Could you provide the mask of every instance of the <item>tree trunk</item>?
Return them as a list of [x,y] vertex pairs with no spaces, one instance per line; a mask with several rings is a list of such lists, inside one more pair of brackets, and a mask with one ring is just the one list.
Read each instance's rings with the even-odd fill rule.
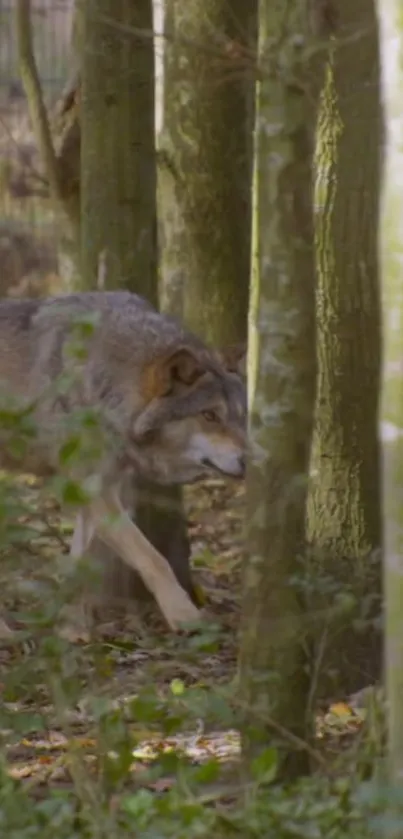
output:
[[132,27],[152,31],[152,1],[130,2],[123,0],[88,0],[83,9],[84,21],[82,79],[82,109],[81,120],[82,142],[81,176],[82,242],[82,263],[83,281],[88,288],[93,288],[100,274],[109,289],[128,287],[144,295],[153,304],[157,303],[156,169],[154,139],[154,56],[152,39],[135,35],[126,29]]
[[[248,296],[251,213],[251,176],[253,152],[254,68],[256,44],[257,0],[246,3],[241,0],[190,0],[185,5],[176,0],[166,0],[164,29],[163,128],[158,168],[161,247],[160,299],[162,310],[185,319],[189,327],[219,347],[242,341],[246,338]],[[185,534],[177,512],[176,525],[181,557],[186,548]],[[190,576],[181,560],[179,581],[189,589]],[[181,490],[177,487],[175,502],[177,511],[181,510]],[[211,57],[211,35],[218,42]],[[227,52],[230,47],[235,50],[235,59]]]
[[[251,343],[249,349],[250,399],[250,457],[247,472],[246,559],[243,586],[242,625],[240,648],[240,697],[245,716],[241,742],[247,770],[253,757],[263,749],[277,743],[284,760],[283,767],[291,776],[307,769],[307,753],[294,745],[306,740],[308,685],[303,647],[305,618],[295,581],[301,570],[307,488],[316,383],[315,298],[315,266],[313,209],[313,165],[317,86],[306,52],[293,48],[299,42],[309,47],[314,44],[303,1],[293,0],[283,8],[267,0],[261,0],[259,34],[259,83],[257,104],[254,221],[254,242],[256,246],[251,307],[249,316]],[[299,80],[298,86],[287,83],[289,78]]]
[[183,311],[187,326],[210,342],[224,345],[245,339],[246,333],[249,283],[253,103],[253,85],[256,45],[256,0],[167,0],[166,5],[165,33],[164,123],[162,145],[162,182],[165,186],[163,201],[174,201],[164,255],[166,295],[177,298],[179,289],[183,286]]
[[[146,297],[152,304],[157,305],[156,167],[154,124],[154,59],[153,40],[148,36],[152,29],[152,0],[130,1],[124,0],[88,0],[82,7],[83,25],[81,136],[82,275],[84,288],[127,288]],[[188,543],[185,523],[177,490],[155,488],[136,480],[135,495],[135,520],[145,534],[168,559],[183,586],[191,593]],[[146,594],[145,589],[131,571],[116,559],[105,575],[106,594]],[[96,552],[105,561],[107,550],[98,545]],[[145,36],[141,37],[130,32],[130,27],[144,30]]]
[[386,146],[382,211],[380,215],[384,354],[383,363],[382,418],[395,426],[394,442],[384,442],[383,449],[384,532],[385,536],[384,575],[386,610],[385,657],[388,729],[388,749],[390,781],[401,794],[403,781],[403,569],[403,543],[402,539],[403,517],[402,495],[403,479],[403,383],[401,370],[403,355],[403,304],[401,288],[403,249],[403,192],[401,178],[403,155],[401,140],[401,129],[403,106],[403,79],[401,70],[403,58],[403,23],[400,3],[395,0],[379,0],[378,7],[382,63],[387,69],[383,76],[383,98],[386,122]]
[[[355,611],[335,611],[332,622],[328,602],[320,600],[324,619],[317,646],[323,648],[324,632],[329,642],[326,651],[326,666],[329,674],[341,676],[345,690],[356,690],[377,672],[379,665],[380,640],[370,623],[364,636],[353,636],[353,619],[369,619],[379,612],[380,576],[380,490],[377,427],[380,357],[377,236],[382,120],[379,92],[379,60],[375,8],[370,0],[357,0],[353,3],[340,3],[337,31],[319,125],[317,230],[319,283],[317,298],[319,377],[314,448],[312,489],[309,507],[309,536],[319,568],[318,575],[333,578],[332,603],[339,595],[344,604],[346,589],[356,598]],[[324,674],[323,687],[330,688]]]

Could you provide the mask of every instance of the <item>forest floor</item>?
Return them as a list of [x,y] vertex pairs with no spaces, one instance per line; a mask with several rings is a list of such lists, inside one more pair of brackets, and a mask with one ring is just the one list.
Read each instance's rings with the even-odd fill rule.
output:
[[[139,615],[116,613],[97,626],[95,637],[89,644],[68,644],[63,654],[56,646],[53,655],[47,640],[43,645],[43,631],[24,632],[23,621],[36,599],[39,610],[45,605],[40,601],[56,592],[60,582],[55,557],[66,554],[71,523],[63,519],[55,502],[43,495],[34,481],[24,478],[17,483],[15,501],[20,527],[11,534],[13,540],[2,551],[1,576],[2,604],[9,616],[14,614],[18,640],[0,642],[0,735],[6,752],[8,770],[12,777],[23,779],[37,794],[50,787],[72,783],[72,752],[87,768],[96,764],[99,733],[96,708],[129,705],[137,695],[152,685],[158,696],[186,691],[187,698],[193,690],[196,704],[213,687],[217,702],[236,675],[240,581],[243,540],[244,491],[241,486],[214,480],[186,490],[186,502],[196,582],[202,586],[207,597],[206,612],[208,623],[221,629],[216,640],[204,639],[199,646],[194,638],[175,637],[168,633],[155,609],[145,622]],[[205,709],[195,710],[186,733],[172,737],[142,722],[135,727],[134,738],[137,745],[132,768],[140,779],[142,770],[160,750],[181,747],[192,761],[200,762],[212,756],[233,763],[239,756],[239,738],[235,728],[223,724],[220,728]],[[318,714],[314,759],[321,765],[324,757],[336,755],[360,735],[364,715],[336,699],[332,706]],[[71,685],[71,696],[62,698],[62,711],[57,699],[57,685]],[[168,777],[158,781],[159,789],[173,780]]]

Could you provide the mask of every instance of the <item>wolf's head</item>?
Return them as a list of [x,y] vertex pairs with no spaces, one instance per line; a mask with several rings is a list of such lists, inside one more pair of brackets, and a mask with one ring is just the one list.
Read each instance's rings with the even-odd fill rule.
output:
[[201,354],[185,346],[164,355],[145,367],[142,376],[143,409],[137,414],[130,432],[130,446],[136,467],[147,477],[160,483],[188,483],[204,477],[211,471],[238,478],[244,476],[246,433],[246,389],[240,377],[226,369],[216,356],[207,352]]

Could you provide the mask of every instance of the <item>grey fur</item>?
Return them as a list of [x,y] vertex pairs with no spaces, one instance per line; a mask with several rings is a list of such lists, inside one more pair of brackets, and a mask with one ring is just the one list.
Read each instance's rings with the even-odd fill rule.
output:
[[[174,627],[198,613],[176,581],[168,564],[143,538],[133,523],[121,518],[120,532],[106,525],[100,514],[110,511],[125,516],[119,498],[119,486],[126,469],[163,483],[184,482],[202,477],[208,465],[237,476],[242,475],[246,422],[246,394],[244,384],[238,376],[226,370],[219,356],[174,319],[158,313],[143,299],[127,292],[94,292],[37,300],[6,300],[0,303],[0,394],[25,406],[32,405],[37,434],[28,447],[23,468],[41,475],[58,470],[60,445],[69,437],[75,412],[94,408],[99,418],[102,441],[95,450],[96,464],[91,464],[83,455],[76,463],[63,465],[65,471],[71,468],[73,477],[86,478],[93,469],[101,478],[102,495],[86,508],[84,528],[81,517],[78,532],[87,536],[75,538],[75,549],[85,550],[94,531],[117,549],[128,564],[136,568],[155,595],[169,624]],[[194,382],[176,377],[168,362],[168,392],[147,393],[146,372],[155,364],[158,371],[166,360],[179,353],[195,365]],[[71,353],[72,341],[80,330],[79,323],[88,318],[95,323],[91,336],[85,340],[85,358]],[[0,432],[2,468],[17,467],[6,447],[7,434]],[[219,417],[211,432],[202,417],[212,411]],[[61,392],[59,380],[65,381]]]

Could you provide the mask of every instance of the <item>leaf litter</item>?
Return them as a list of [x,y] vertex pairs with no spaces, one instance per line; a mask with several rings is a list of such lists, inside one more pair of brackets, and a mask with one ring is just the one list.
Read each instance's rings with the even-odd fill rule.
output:
[[[185,498],[196,585],[201,585],[207,596],[209,619],[222,627],[219,642],[196,657],[194,648],[188,657],[181,640],[168,635],[156,610],[141,607],[140,614],[116,613],[97,627],[95,644],[84,645],[81,651],[81,668],[82,697],[76,707],[68,710],[68,734],[63,730],[45,686],[38,684],[34,699],[24,698],[9,702],[5,696],[1,706],[9,711],[35,711],[47,719],[47,731],[7,741],[7,731],[3,728],[0,734],[5,746],[10,776],[37,785],[70,782],[71,755],[80,754],[89,771],[95,771],[97,741],[91,711],[91,676],[96,676],[98,696],[120,707],[149,684],[157,685],[161,695],[165,695],[174,680],[180,680],[187,688],[226,685],[236,675],[237,639],[243,535],[244,491],[242,486],[211,479],[202,486],[186,488]],[[62,516],[57,503],[42,494],[39,482],[28,476],[17,479],[16,484],[23,508],[18,524],[30,527],[30,541],[16,540],[2,549],[1,571],[2,599],[11,613],[17,613],[25,607],[22,582],[39,583],[38,594],[43,580],[52,580],[57,573],[54,558],[68,552],[68,535],[72,529],[72,522]],[[132,772],[137,773],[163,752],[178,751],[197,764],[213,758],[221,762],[238,760],[240,752],[239,734],[235,729],[211,730],[200,720],[196,731],[172,736],[161,736],[141,726],[133,726],[134,739]],[[364,715],[346,703],[336,701],[328,710],[317,717],[317,740],[340,739],[340,735],[352,737],[362,724]],[[35,644],[31,647],[17,644],[0,646],[0,699],[4,689],[9,668],[18,660],[35,656]],[[165,778],[146,786],[162,790],[170,787],[173,779]],[[93,662],[94,648],[101,653],[96,667]]]

